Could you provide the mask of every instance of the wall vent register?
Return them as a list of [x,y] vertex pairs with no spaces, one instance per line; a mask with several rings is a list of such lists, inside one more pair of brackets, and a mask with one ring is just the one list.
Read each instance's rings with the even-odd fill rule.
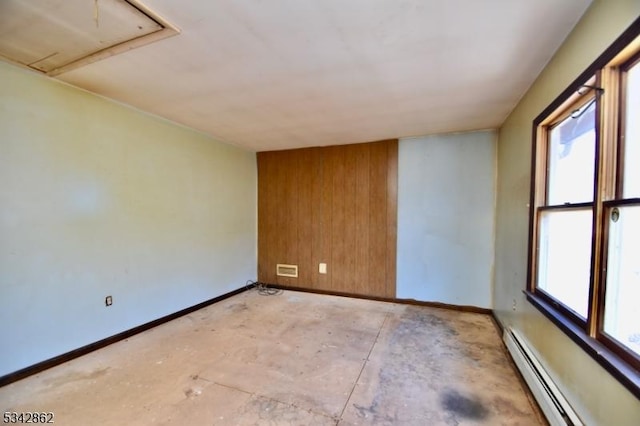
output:
[[281,264],[277,264],[276,271],[276,275],[279,276],[292,277],[297,278],[298,276],[298,265]]

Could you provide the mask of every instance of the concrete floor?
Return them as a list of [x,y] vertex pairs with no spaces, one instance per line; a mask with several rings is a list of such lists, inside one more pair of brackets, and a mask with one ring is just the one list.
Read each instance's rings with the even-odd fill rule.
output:
[[263,296],[253,289],[128,339],[0,389],[0,410],[54,412],[56,424],[67,425],[290,425],[500,425],[536,425],[545,424],[509,360],[491,319],[487,315],[287,291],[277,296]]

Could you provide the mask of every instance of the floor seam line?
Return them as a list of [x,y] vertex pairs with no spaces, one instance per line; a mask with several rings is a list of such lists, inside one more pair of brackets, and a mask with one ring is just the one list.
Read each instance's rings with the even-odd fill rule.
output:
[[254,393],[256,392],[252,392],[242,389],[229,385],[224,384],[216,381],[208,381],[211,383],[230,389],[238,391],[244,393],[252,395],[256,394]]
[[351,390],[346,400],[343,408],[338,419],[338,423],[341,421],[345,411],[352,396],[359,382],[361,376],[369,360],[371,354],[374,348],[378,341],[378,339],[387,320],[390,312],[386,312],[384,319],[367,355],[364,361],[359,373]]
[[210,383],[250,395],[271,400],[281,404],[296,408],[302,410],[334,420],[336,419],[334,416],[308,408],[303,407],[294,403],[291,403],[280,400],[267,395],[262,394],[257,392],[252,392],[232,386],[221,383],[216,381],[212,381],[204,379]]

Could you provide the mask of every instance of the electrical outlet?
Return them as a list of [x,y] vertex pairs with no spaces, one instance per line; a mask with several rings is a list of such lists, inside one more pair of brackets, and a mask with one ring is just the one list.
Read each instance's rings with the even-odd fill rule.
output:
[[110,295],[105,297],[105,306],[111,306],[113,302],[112,296]]
[[319,273],[322,274],[326,274],[327,272],[327,264],[325,263],[320,263],[319,266]]

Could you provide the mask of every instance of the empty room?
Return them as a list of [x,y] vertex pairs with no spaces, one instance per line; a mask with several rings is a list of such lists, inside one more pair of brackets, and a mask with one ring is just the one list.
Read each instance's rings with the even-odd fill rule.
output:
[[0,5],[0,412],[3,424],[50,423],[65,425],[640,425],[640,0],[272,0],[1,0]]

